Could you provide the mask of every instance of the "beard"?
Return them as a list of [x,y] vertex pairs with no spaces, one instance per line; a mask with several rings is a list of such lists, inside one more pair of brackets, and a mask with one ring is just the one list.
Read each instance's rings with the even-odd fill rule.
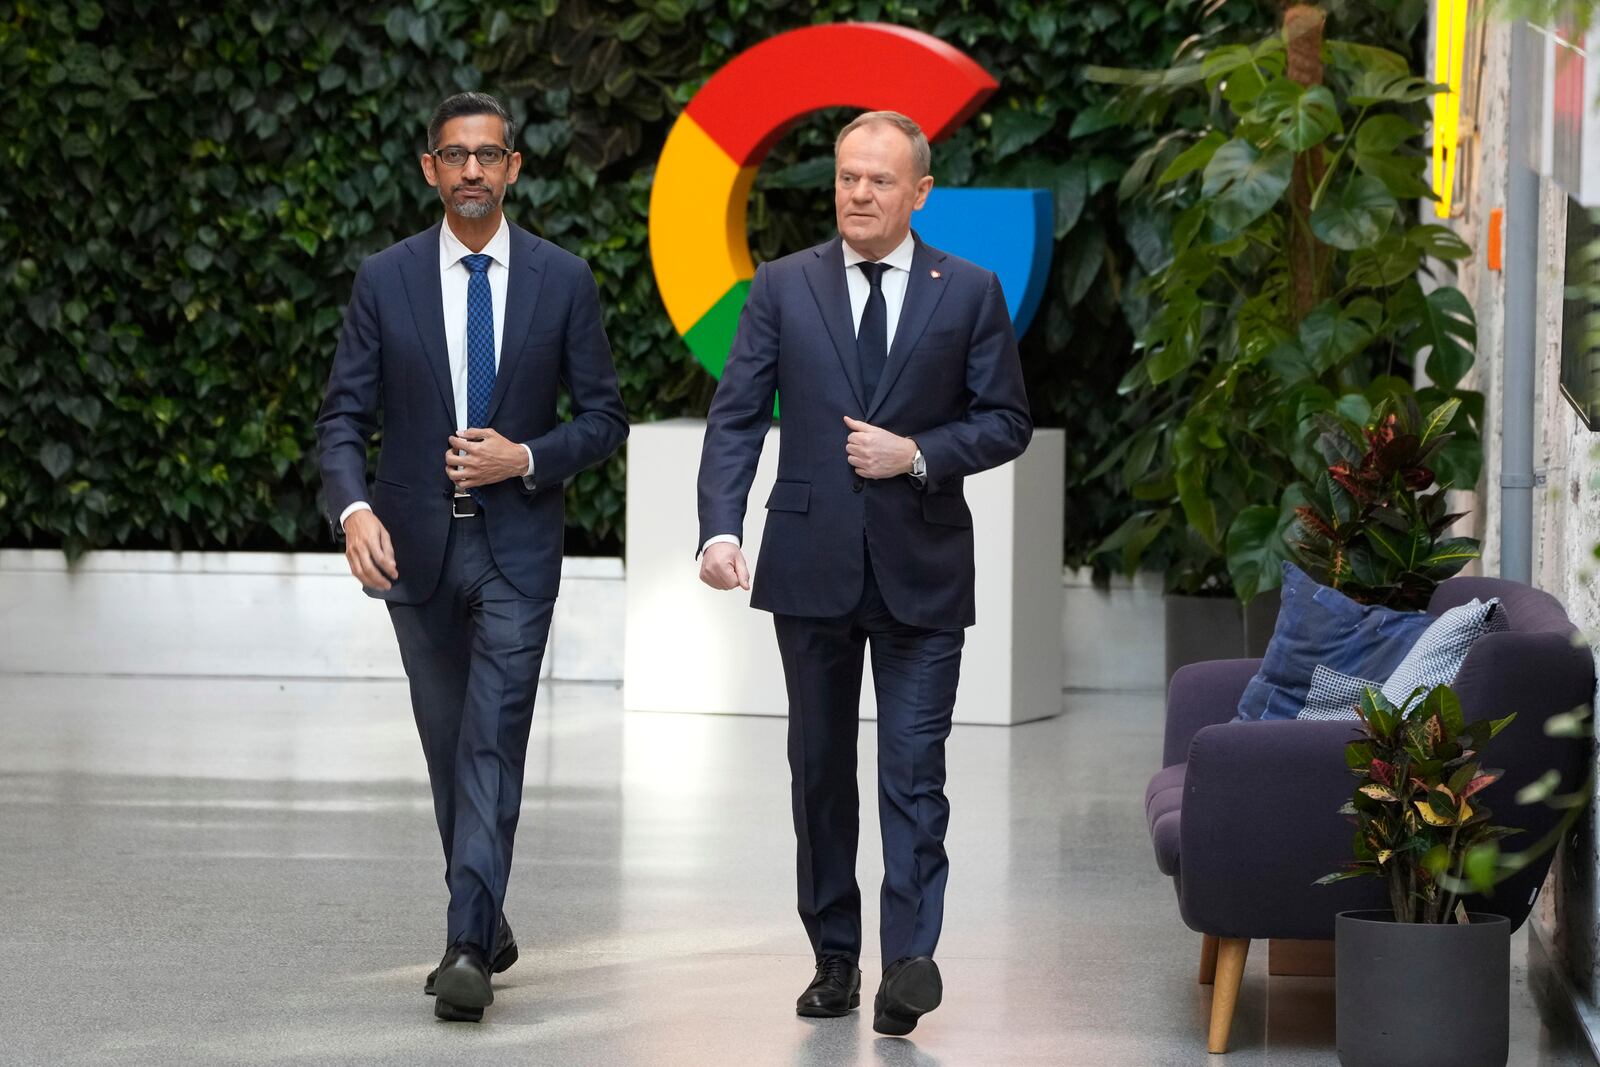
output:
[[491,195],[463,201],[447,201],[449,209],[461,217],[468,219],[475,219],[484,218],[500,207],[503,196],[494,196],[491,190],[487,190]]

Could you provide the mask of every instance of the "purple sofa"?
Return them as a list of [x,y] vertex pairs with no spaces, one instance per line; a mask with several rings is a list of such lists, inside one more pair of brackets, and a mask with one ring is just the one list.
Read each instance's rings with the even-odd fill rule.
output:
[[[1378,879],[1355,879],[1323,887],[1312,883],[1344,866],[1351,854],[1352,825],[1337,812],[1355,787],[1342,753],[1360,725],[1352,722],[1234,721],[1238,701],[1260,660],[1208,661],[1183,667],[1171,679],[1167,711],[1163,766],[1146,789],[1146,814],[1159,869],[1173,878],[1183,921],[1203,936],[1201,982],[1214,985],[1209,1051],[1224,1052],[1250,939],[1332,939],[1337,912],[1388,906]],[[1588,744],[1545,735],[1542,724],[1550,717],[1591,703],[1595,687],[1594,660],[1559,601],[1537,589],[1500,579],[1457,577],[1440,584],[1427,609],[1434,615],[1473,599],[1501,598],[1511,630],[1485,636],[1474,645],[1453,684],[1469,721],[1517,712],[1519,717],[1486,750],[1486,766],[1504,768],[1506,775],[1483,794],[1497,821],[1526,830],[1506,844],[1512,850],[1535,843],[1561,815],[1544,805],[1517,805],[1513,794],[1551,768],[1562,771],[1564,792],[1579,787],[1587,764]],[[1548,854],[1487,897],[1469,900],[1468,908],[1507,915],[1516,929],[1525,920],[1551,861]]]

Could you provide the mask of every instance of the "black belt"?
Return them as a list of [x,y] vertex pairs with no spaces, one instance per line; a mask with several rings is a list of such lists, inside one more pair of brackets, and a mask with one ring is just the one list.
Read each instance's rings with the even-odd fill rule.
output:
[[451,514],[454,519],[462,519],[480,516],[482,510],[477,500],[467,494],[460,494],[451,496]]

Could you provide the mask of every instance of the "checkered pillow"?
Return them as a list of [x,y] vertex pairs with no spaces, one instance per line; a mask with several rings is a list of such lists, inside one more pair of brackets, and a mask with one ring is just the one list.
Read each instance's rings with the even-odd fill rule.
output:
[[1380,683],[1358,678],[1318,665],[1314,670],[1305,707],[1295,717],[1301,720],[1344,720],[1355,719],[1365,689],[1382,689]]
[[1486,634],[1510,629],[1498,597],[1483,603],[1477,599],[1444,612],[1424,633],[1385,683],[1379,683],[1346,675],[1320,665],[1314,670],[1306,704],[1296,718],[1317,720],[1354,719],[1365,688],[1378,689],[1390,703],[1400,707],[1416,689],[1451,683],[1475,641]]

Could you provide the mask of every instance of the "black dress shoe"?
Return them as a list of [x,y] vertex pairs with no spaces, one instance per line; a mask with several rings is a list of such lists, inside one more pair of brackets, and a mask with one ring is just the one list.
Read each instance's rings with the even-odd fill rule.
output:
[[436,995],[435,1013],[437,1017],[451,1021],[478,1021],[482,1016],[483,1008],[491,1004],[494,998],[488,965],[481,950],[469,943],[457,943],[447,950],[439,966],[434,986]]
[[[519,960],[519,951],[512,931],[503,915],[500,918],[496,936],[497,951],[491,966],[492,973],[498,974],[507,970]],[[435,996],[434,985],[438,972],[436,968],[428,974],[425,983],[424,995]]]
[[938,1007],[942,999],[942,981],[937,965],[930,956],[898,959],[886,969],[876,998],[873,1029],[879,1033],[894,1036],[904,1036],[914,1030],[920,1017]]
[[861,972],[856,965],[843,956],[822,956],[818,961],[814,979],[797,1001],[797,1015],[805,1017],[823,1018],[844,1016],[859,1006]]

